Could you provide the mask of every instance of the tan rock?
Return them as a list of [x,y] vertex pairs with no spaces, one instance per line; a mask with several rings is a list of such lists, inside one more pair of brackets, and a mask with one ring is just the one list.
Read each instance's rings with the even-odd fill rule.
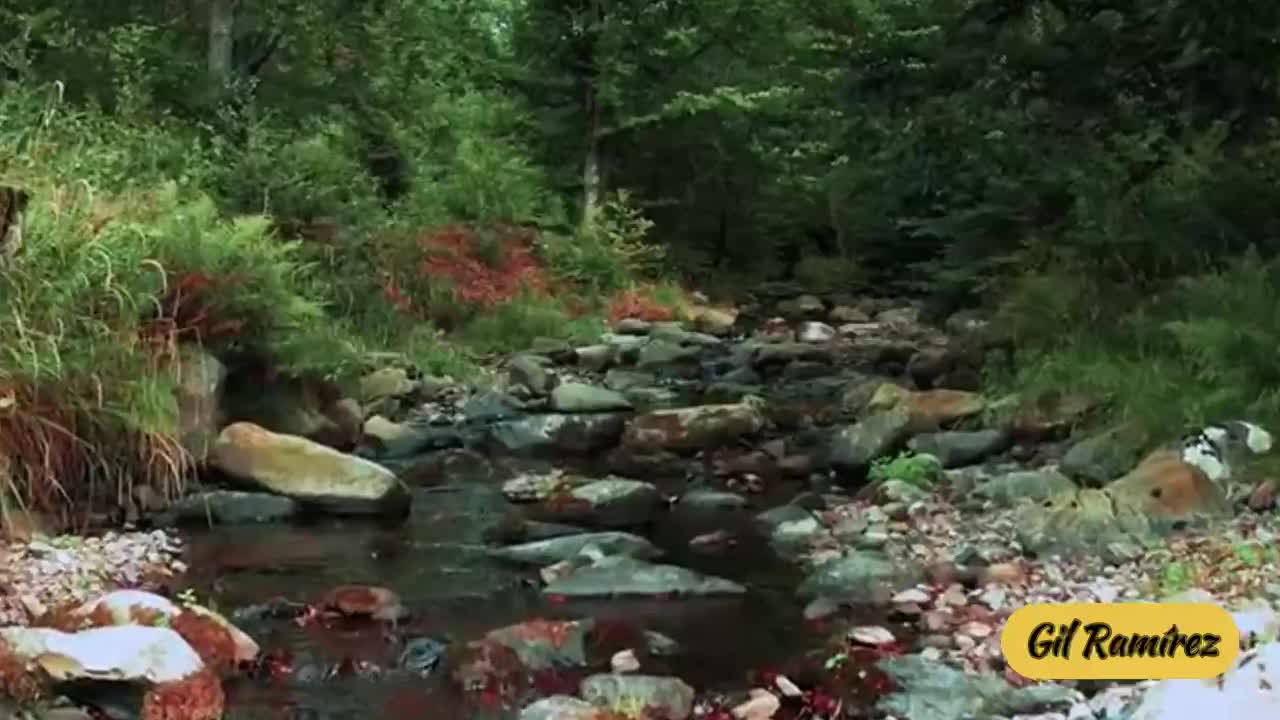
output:
[[1191,516],[1219,517],[1230,513],[1230,503],[1223,490],[1198,468],[1183,461],[1179,453],[1169,449],[1160,449],[1149,454],[1129,473],[1106,487],[1119,505],[1156,519],[1179,519]]
[[373,462],[341,452],[301,437],[273,433],[254,424],[241,422],[224,427],[210,455],[210,462],[221,471],[271,492],[321,504],[336,504],[341,510],[359,513],[384,510],[407,499],[404,486],[391,471]]
[[366,404],[390,397],[398,397],[411,394],[419,388],[419,384],[409,378],[406,370],[402,368],[390,367],[374,371],[360,380],[359,387],[359,400]]
[[964,391],[947,389],[934,389],[923,391],[912,391],[891,383],[885,383],[878,387],[867,405],[867,410],[872,412],[899,408],[906,409],[911,417],[911,425],[916,428],[931,428],[949,426],[961,420],[976,416],[986,408],[986,401],[978,394]]
[[643,451],[664,449],[669,450],[695,450],[722,444],[761,430],[766,421],[760,408],[752,402],[736,403],[657,410],[635,416],[627,425],[622,438],[622,444],[629,449]]
[[694,328],[699,331],[714,335],[725,335],[731,332],[737,320],[737,311],[705,306],[692,306],[689,312]]

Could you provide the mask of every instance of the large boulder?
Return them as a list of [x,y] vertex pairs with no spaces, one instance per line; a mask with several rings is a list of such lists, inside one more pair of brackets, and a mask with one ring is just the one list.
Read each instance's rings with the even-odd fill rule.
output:
[[134,625],[121,625],[92,628],[71,633],[48,628],[18,627],[0,628],[0,640],[8,654],[25,665],[38,669],[54,681],[86,680],[157,684],[183,681],[203,671],[206,667],[200,657],[177,632],[169,628]]
[[536,456],[566,454],[587,455],[614,447],[623,433],[626,417],[622,413],[605,412],[601,413],[560,413],[533,415],[500,421],[489,427],[486,432],[486,443],[490,449],[498,453],[522,456]]
[[651,563],[624,556],[610,556],[598,560],[591,565],[578,569],[566,577],[558,578],[543,589],[544,595],[586,598],[660,596],[717,596],[745,594],[746,590],[742,585],[726,579],[703,575],[680,566]]
[[877,389],[868,403],[866,410],[872,412],[899,409],[906,411],[910,415],[912,428],[921,431],[952,426],[960,421],[977,416],[985,410],[987,405],[983,397],[971,392],[946,389],[936,389],[921,391],[912,391],[890,383],[885,383]]
[[758,432],[765,426],[765,419],[759,404],[749,400],[740,403],[708,405],[676,409],[657,410],[635,416],[628,424],[622,436],[623,445],[633,451],[677,450],[693,451],[729,443],[743,436]]
[[196,347],[184,345],[179,353],[173,369],[176,383],[175,391],[178,411],[178,434],[181,445],[192,455],[196,462],[203,462],[216,439],[222,418],[221,397],[227,372],[223,364],[214,356]]
[[872,414],[855,424],[837,431],[830,441],[829,456],[830,466],[839,473],[855,476],[865,473],[873,461],[896,450],[908,438],[911,421],[910,415],[899,407]]
[[230,425],[223,429],[210,455],[212,465],[226,474],[265,490],[292,498],[304,504],[321,507],[341,514],[402,513],[408,510],[409,498],[407,489],[390,470],[368,460],[349,455],[304,438],[270,432],[259,426],[244,422]]

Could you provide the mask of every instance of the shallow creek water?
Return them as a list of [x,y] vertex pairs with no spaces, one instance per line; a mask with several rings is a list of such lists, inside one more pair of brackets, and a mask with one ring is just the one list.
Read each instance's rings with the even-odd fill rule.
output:
[[[333,586],[355,583],[382,586],[395,591],[413,615],[401,635],[448,638],[453,650],[493,629],[533,618],[592,618],[633,623],[676,639],[683,649],[660,666],[646,665],[644,673],[676,675],[700,690],[749,688],[753,671],[780,664],[822,641],[823,635],[804,623],[791,572],[774,559],[763,540],[750,529],[749,514],[717,521],[715,528],[690,527],[666,515],[647,534],[667,552],[663,561],[734,579],[751,588],[746,597],[710,600],[607,600],[551,602],[538,594],[536,574],[486,556],[482,533],[510,508],[500,492],[501,481],[460,479],[451,484],[416,490],[411,517],[396,528],[334,518],[310,525],[231,527],[186,532],[191,587],[224,613],[279,598],[297,602],[313,601]],[[230,720],[410,718],[515,718],[519,708],[482,708],[449,683],[447,669],[428,678],[343,676],[309,681],[301,670],[285,681],[238,680],[229,687]],[[397,652],[382,628],[369,624],[337,629],[304,628],[284,619],[239,622],[268,651],[283,648],[293,654],[295,668],[319,669],[354,659],[390,666]],[[737,547],[713,557],[690,554],[686,539],[697,533],[727,527],[740,534]]]

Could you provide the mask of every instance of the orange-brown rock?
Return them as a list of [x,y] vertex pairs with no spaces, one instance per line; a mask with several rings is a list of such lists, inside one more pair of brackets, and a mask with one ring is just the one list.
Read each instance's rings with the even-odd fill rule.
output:
[[905,409],[910,416],[912,428],[920,430],[950,426],[960,421],[980,414],[986,407],[986,400],[976,393],[947,389],[935,389],[923,391],[912,391],[889,382],[878,387],[865,409],[872,412],[900,408]]
[[1107,490],[1116,498],[1118,504],[1140,512],[1153,519],[1179,519],[1194,515],[1219,515],[1230,511],[1229,503],[1221,487],[1212,482],[1200,469],[1183,461],[1175,450],[1161,449],[1149,454],[1131,471],[1108,486]]

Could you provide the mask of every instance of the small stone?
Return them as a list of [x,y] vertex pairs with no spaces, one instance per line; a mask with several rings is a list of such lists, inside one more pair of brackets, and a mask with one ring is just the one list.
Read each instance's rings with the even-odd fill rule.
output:
[[962,586],[958,585],[952,585],[945,591],[939,599],[939,605],[943,606],[962,607],[968,604],[967,596]]
[[849,638],[854,641],[866,645],[877,646],[890,644],[895,642],[895,637],[890,631],[882,627],[876,626],[860,626],[853,629],[849,632]]
[[953,647],[953,641],[951,636],[943,634],[931,634],[922,637],[920,640],[921,645],[928,648],[944,650]]
[[775,678],[775,685],[784,697],[799,697],[803,695],[803,691],[792,681],[786,675],[777,675]]
[[569,576],[577,569],[577,565],[571,560],[563,560],[540,569],[539,573],[544,583],[550,584]]
[[977,646],[977,642],[972,636],[962,634],[955,636],[954,641],[956,648],[963,653],[967,653]]
[[982,573],[982,579],[989,584],[996,584],[1013,585],[1021,583],[1025,578],[1025,573],[1018,565],[1011,563],[996,563],[987,567]]
[[974,638],[981,639],[988,637],[994,632],[991,626],[984,623],[974,621],[966,623],[959,628],[960,632],[966,635]]
[[627,649],[614,654],[611,659],[611,667],[614,673],[625,673],[638,672],[641,666],[633,650]]
[[1000,610],[1005,606],[1007,595],[1006,591],[997,587],[992,587],[985,590],[979,597],[980,602],[993,610]]
[[931,600],[931,596],[925,591],[919,588],[912,588],[902,591],[893,596],[892,602],[896,604],[903,603],[911,603],[919,605],[925,605]]
[[944,610],[934,610],[924,614],[922,620],[924,628],[930,632],[942,632],[948,629],[951,625],[951,618],[950,613]]
[[774,695],[766,690],[754,689],[749,692],[749,699],[733,708],[731,712],[733,716],[739,720],[770,720],[781,708],[780,700]]

